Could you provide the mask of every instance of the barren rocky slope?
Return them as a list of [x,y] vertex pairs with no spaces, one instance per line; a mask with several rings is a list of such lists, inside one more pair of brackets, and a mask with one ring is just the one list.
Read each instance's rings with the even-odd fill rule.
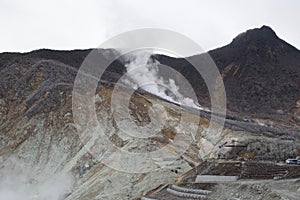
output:
[[[211,158],[267,160],[280,161],[300,154],[299,129],[295,121],[291,120],[280,123],[272,118],[261,119],[258,115],[248,119],[232,114],[228,115],[224,129],[214,135],[209,135],[207,131],[210,113],[203,110],[199,116],[193,108],[184,108],[145,92],[136,92],[131,98],[129,109],[134,122],[139,128],[149,123],[149,111],[158,105],[167,112],[163,115],[159,115],[158,121],[167,119],[165,124],[158,134],[145,139],[131,137],[123,133],[115,122],[110,100],[115,80],[125,71],[121,61],[115,61],[109,71],[105,75],[105,81],[100,83],[95,96],[95,110],[101,129],[109,139],[116,147],[129,152],[149,152],[167,146],[170,159],[154,158],[152,162],[155,169],[148,173],[129,173],[111,168],[103,164],[100,159],[95,159],[85,146],[85,142],[78,132],[79,128],[73,120],[72,99],[73,84],[78,69],[81,63],[90,50],[62,51],[41,50],[25,54],[9,53],[0,54],[0,187],[0,196],[9,193],[11,198],[34,199],[81,199],[137,199],[161,185],[170,183],[206,159]],[[281,107],[285,110],[285,106],[294,104],[299,95],[299,90],[291,89],[287,95],[276,95],[276,103],[291,97],[291,101]],[[295,79],[299,74],[299,66],[285,68],[288,72],[280,80],[285,81],[292,72],[291,68],[296,70],[295,75],[291,75],[291,88],[299,88],[299,79]],[[180,141],[187,141],[188,149],[182,154],[177,150],[174,141],[180,140],[175,136],[181,136]],[[178,123],[182,115],[199,120],[199,126],[186,121],[182,124]],[[113,50],[101,50],[102,59],[106,59],[117,52]],[[138,134],[138,130],[132,129],[132,134]],[[10,183],[15,191],[11,193]],[[52,197],[50,191],[58,195]],[[127,124],[126,119],[122,121]],[[287,113],[291,114],[288,108]],[[65,177],[60,179],[55,177]]]
[[[24,162],[25,166],[49,178],[59,173],[71,172],[75,179],[74,186],[68,193],[67,199],[132,199],[137,198],[160,185],[173,181],[182,174],[188,171],[203,159],[211,157],[244,158],[280,160],[298,155],[300,148],[299,141],[296,134],[288,137],[279,137],[271,132],[267,134],[253,131],[225,129],[216,138],[206,134],[208,119],[200,116],[200,125],[197,132],[193,132],[195,139],[187,152],[180,157],[176,151],[173,152],[175,161],[168,164],[166,160],[156,160],[158,170],[150,173],[132,174],[112,169],[95,160],[85,147],[78,135],[72,116],[72,77],[75,73],[73,68],[59,62],[50,60],[39,61],[29,67],[18,65],[8,66],[20,74],[13,86],[1,100],[1,155],[3,170]],[[181,128],[176,125],[179,120],[181,109],[178,105],[167,102],[149,94],[135,94],[132,98],[132,115],[140,126],[143,121],[147,123],[147,108],[155,104],[163,105],[168,114],[168,122],[160,134],[155,137],[143,141],[123,136],[114,122],[109,103],[112,89],[109,85],[103,84],[96,95],[96,107],[98,119],[103,125],[110,140],[117,146],[124,149],[136,149],[140,151],[149,151],[167,144],[180,132],[185,132],[187,138],[192,139],[188,130],[190,123]],[[32,175],[26,184],[30,184],[30,180],[35,179],[36,175]],[[242,144],[245,146],[235,148],[234,144]],[[12,171],[13,176],[18,176],[18,171]],[[235,120],[236,124],[245,123]],[[189,115],[194,115],[193,112],[188,111]],[[32,190],[32,197],[36,194]],[[257,124],[253,123],[257,127],[261,127]]]
[[[280,39],[270,27],[262,26],[262,27],[249,30],[239,35],[229,44],[225,46],[208,52],[216,64],[222,76],[226,90],[228,110],[239,115],[264,118],[271,118],[283,121],[295,122],[299,122],[297,116],[293,115],[297,112],[297,102],[300,98],[299,88],[300,84],[300,68],[299,64],[300,56],[300,51],[291,45]],[[191,83],[196,91],[202,91],[197,93],[200,102],[205,105],[209,101],[207,98],[207,89],[202,79],[189,63],[183,59],[176,59],[165,56],[157,56],[160,63],[171,66],[182,73]],[[196,55],[187,59],[201,63],[202,55]]]

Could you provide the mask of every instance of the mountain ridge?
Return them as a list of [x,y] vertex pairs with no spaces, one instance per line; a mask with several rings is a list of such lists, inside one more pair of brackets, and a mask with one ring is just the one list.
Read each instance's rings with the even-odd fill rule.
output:
[[[291,118],[299,115],[294,108],[299,96],[299,72],[297,52],[284,55],[277,51],[277,61],[271,56],[261,57],[260,51],[256,57],[256,49],[249,48],[254,52],[247,56],[244,51],[232,56],[226,49],[219,52],[211,53],[223,77],[227,93],[229,113],[226,117],[225,126],[210,128],[210,124],[219,125],[218,118],[214,118],[216,123],[210,123],[211,111],[204,110],[199,113],[197,109],[185,107],[138,89],[132,94],[127,90],[118,90],[120,94],[115,96],[118,103],[113,105],[111,98],[115,91],[116,81],[127,71],[126,62],[121,58],[114,61],[109,67],[95,92],[91,93],[79,90],[79,94],[84,100],[74,104],[74,83],[79,67],[91,50],[62,51],[40,50],[24,54],[0,54],[0,195],[10,193],[13,199],[48,199],[48,195],[55,195],[55,199],[75,200],[106,199],[141,199],[144,195],[157,189],[161,190],[169,183],[179,183],[188,175],[196,175],[200,172],[209,172],[220,171],[219,176],[230,171],[238,175],[237,164],[250,163],[246,160],[255,160],[257,166],[246,172],[255,177],[255,170],[260,170],[264,163],[281,162],[278,167],[282,168],[282,160],[300,155],[299,127]],[[205,83],[186,59],[157,55],[152,55],[155,65],[165,64],[183,74],[197,92],[199,102],[205,106],[209,104]],[[256,182],[251,190],[238,191],[268,199],[274,199],[274,193],[266,197],[261,191],[268,191],[265,186],[258,190]],[[279,175],[273,171],[270,178],[299,177],[299,170],[290,169]],[[99,50],[100,63],[116,54],[115,50]],[[131,157],[117,155],[115,152],[142,153],[138,160]],[[146,156],[165,146],[168,152],[150,157]],[[146,126],[152,122],[164,122],[162,127]],[[284,105],[287,109],[272,116],[272,112]],[[198,55],[187,59],[195,59],[201,65],[201,60],[205,55]],[[114,168],[105,161],[117,162]],[[137,168],[147,173],[132,173]],[[224,161],[233,162],[228,167],[224,167]],[[213,190],[212,195],[223,194],[218,190]],[[269,89],[274,96],[274,100],[269,98]],[[283,116],[284,124],[276,121]],[[90,113],[96,120],[89,121]],[[293,191],[297,191],[299,185],[294,185]],[[153,118],[151,110],[158,114]],[[167,195],[167,200],[175,197]],[[125,110],[130,116],[123,115]],[[128,98],[128,103],[121,101]],[[295,108],[300,108],[298,101]],[[243,182],[243,187],[232,186],[246,189]],[[89,112],[91,107],[95,113]],[[122,125],[129,129],[123,130]],[[261,100],[266,100],[265,106]],[[141,132],[145,137],[140,138]],[[256,96],[263,99],[255,99]]]
[[[293,113],[297,112],[297,103],[300,98],[300,94],[299,90],[300,84],[300,51],[291,45],[280,39],[270,27],[266,26],[249,30],[239,35],[229,44],[208,52],[211,57],[219,69],[224,81],[228,102],[228,111],[247,116],[268,117],[274,117],[280,119],[287,119],[292,122],[294,118]],[[93,49],[67,51],[57,50],[42,49],[26,53],[4,53],[0,54],[0,69],[3,72],[12,73],[7,67],[14,65],[22,65],[29,69],[34,62],[45,59],[56,60],[78,69],[85,58]],[[200,75],[197,75],[197,71],[183,58],[174,58],[162,55],[154,55],[153,57],[162,64],[170,66],[181,73],[189,80],[197,95],[199,103],[209,107],[210,102],[206,85]],[[108,72],[104,78],[114,82],[126,72],[125,65],[121,60],[115,60],[108,69]],[[6,91],[9,87],[7,83],[3,83],[4,87],[0,88],[0,95],[5,95]],[[190,57],[192,59],[201,60],[201,54]]]

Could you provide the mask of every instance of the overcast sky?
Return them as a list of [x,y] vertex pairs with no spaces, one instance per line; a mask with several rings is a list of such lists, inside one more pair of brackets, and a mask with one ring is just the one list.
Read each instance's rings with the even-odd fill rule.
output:
[[1,27],[0,52],[11,51],[18,51],[25,52],[41,48],[60,49],[80,49],[96,47],[110,37],[123,32],[139,28],[164,28],[182,33],[195,41],[206,50],[214,49],[228,43],[237,35],[245,30],[266,25],[271,26],[280,37],[299,49],[300,45],[300,11],[300,0],[253,0],[249,1],[235,0],[207,0],[203,1],[199,0],[0,0],[0,21]]

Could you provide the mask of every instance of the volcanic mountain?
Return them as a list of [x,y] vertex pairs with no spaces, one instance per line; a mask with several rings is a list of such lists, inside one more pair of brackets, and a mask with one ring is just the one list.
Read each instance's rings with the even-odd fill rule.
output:
[[[253,29],[240,34],[229,44],[223,47],[207,52],[216,64],[223,78],[226,91],[228,111],[240,115],[264,118],[270,117],[287,121],[296,121],[300,120],[294,114],[298,112],[297,103],[300,99],[300,51],[278,37],[270,27],[264,26],[260,28]],[[38,61],[47,59],[56,60],[72,67],[76,70],[91,50],[60,51],[48,50],[38,50],[32,52],[23,54],[17,53],[4,53],[0,54],[0,65],[2,80],[0,91],[0,96],[3,96],[11,86],[10,83],[15,75],[11,74],[13,69],[6,66],[18,64],[24,66],[30,65],[33,60]],[[185,58],[174,58],[163,55],[153,55],[152,57],[162,64],[172,67],[186,77],[194,89],[198,97],[200,104],[210,107],[210,101],[207,88],[202,78]],[[116,82],[126,71],[121,58],[111,64],[103,78],[111,82]],[[201,62],[201,54],[188,58]],[[109,50],[106,50],[107,53],[102,53],[109,57]],[[9,77],[10,81],[5,80]],[[104,55],[102,59],[106,59]]]
[[293,112],[296,108],[300,95],[299,87],[300,85],[300,51],[279,38],[271,28],[264,26],[262,28],[250,30],[241,34],[232,41],[232,43],[224,47],[209,52],[219,68],[222,74],[225,84],[229,109],[239,112],[256,115],[265,116],[264,114],[279,114]]
[[[223,47],[208,52],[216,64],[223,78],[226,91],[228,110],[233,112],[244,115],[263,118],[268,117],[280,119],[286,121],[295,119],[293,113],[297,112],[297,102],[300,98],[300,51],[278,37],[274,31],[269,27],[263,26],[260,28],[252,29],[240,34],[229,44]],[[167,65],[172,66],[183,74],[190,81],[198,95],[200,103],[207,104],[207,90],[202,79],[190,64],[183,59],[176,59],[164,56],[157,56],[160,63]],[[201,60],[201,55],[195,55],[189,59]]]
[[[210,126],[210,100],[205,82],[187,60],[192,60],[201,65],[204,54],[195,55],[187,58],[175,58],[163,55],[151,55],[148,65],[152,63],[155,69],[161,65],[168,65],[185,76],[195,91],[200,105],[207,109],[181,106],[176,102],[138,88],[132,95],[125,86],[116,97],[119,101],[129,96],[129,104],[119,103],[113,107],[111,101],[117,80],[125,73],[130,62],[122,56],[111,63],[95,91],[83,91],[73,86],[81,64],[93,49],[84,50],[60,51],[42,49],[26,53],[0,53],[0,199],[85,200],[96,199],[139,199],[160,186],[170,183],[183,175],[197,175],[198,171],[190,171],[198,165],[203,175],[211,169],[227,174],[225,169],[218,165],[219,159],[242,161],[253,160],[269,164],[300,155],[299,115],[300,111],[300,51],[278,38],[271,28],[264,26],[241,34],[226,46],[208,52],[218,68],[225,84],[228,110],[224,126],[219,129]],[[272,178],[299,178],[299,168],[276,165],[275,169],[280,168],[278,173],[266,174]],[[235,175],[240,171],[246,177],[252,177],[253,171],[264,171],[260,165],[252,168],[252,163],[245,165],[241,162],[240,167],[236,167],[237,163],[230,164],[229,168]],[[249,192],[242,184],[240,188],[234,185],[230,188],[238,188],[251,195],[253,190],[262,199],[274,199],[274,195],[280,193],[265,189],[267,185],[259,191],[255,185]],[[109,59],[120,55],[119,51],[112,49],[97,49],[99,64],[106,63]],[[115,155],[117,149],[132,154],[145,153],[146,156],[136,159]],[[91,121],[86,120],[90,102],[95,112],[93,116],[97,120]],[[74,93],[84,98],[83,104],[74,104]],[[162,148],[167,151],[152,157],[147,155]],[[148,126],[152,122],[165,122],[160,128]],[[134,173],[119,169],[120,166],[126,169],[138,169],[142,173]],[[119,162],[112,167],[104,161]],[[146,72],[160,75],[160,71],[150,70]],[[172,77],[171,85],[177,83],[177,77]],[[124,110],[131,115],[127,118],[122,115]],[[296,182],[292,189],[296,194],[298,187]],[[268,198],[264,197],[260,191],[267,191]],[[177,84],[179,93],[183,93],[182,88]],[[206,164],[205,160],[213,160],[212,164]],[[158,113],[155,118],[151,118],[151,113]],[[125,127],[130,134],[125,131],[121,126]],[[87,98],[91,93],[94,98]]]

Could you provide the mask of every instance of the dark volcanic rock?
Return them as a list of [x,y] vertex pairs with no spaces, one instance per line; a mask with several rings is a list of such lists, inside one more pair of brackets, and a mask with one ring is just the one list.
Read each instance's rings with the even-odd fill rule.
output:
[[[300,51],[279,38],[270,27],[264,26],[263,27],[247,31],[239,35],[228,45],[208,52],[217,65],[223,78],[226,90],[228,111],[242,115],[258,117],[283,119],[287,121],[291,119],[290,114],[296,112],[296,103],[300,98]],[[39,92],[54,91],[60,84],[67,84],[70,89],[78,69],[85,58],[91,50],[57,51],[43,49],[24,54],[16,53],[6,53],[0,54],[0,98],[8,97],[12,89],[17,92],[18,100],[22,99],[20,95],[24,97],[30,96],[26,101],[28,106],[39,98]],[[200,103],[205,106],[210,106],[210,100],[206,85],[201,77],[188,61],[182,58],[174,58],[162,55],[152,56],[162,64],[170,66],[184,75],[194,88]],[[112,63],[102,78],[109,82],[114,82],[118,80],[122,74],[126,71],[121,58]],[[37,72],[41,77],[38,92],[32,92],[21,89],[28,87],[23,85],[25,85],[37,76]],[[188,58],[200,64],[203,60],[204,55],[197,55]],[[49,62],[55,63],[52,66]],[[104,55],[102,59],[106,59]],[[103,50],[103,53],[108,50]]]
[[[266,117],[287,118],[288,114],[292,112],[296,109],[296,103],[300,98],[300,51],[284,41],[280,39],[270,27],[264,26],[258,29],[249,30],[239,35],[228,45],[208,52],[218,67],[223,78],[226,90],[228,110],[237,113],[261,117]],[[201,78],[191,65],[183,59],[176,59],[165,56],[157,56],[157,58],[162,64],[169,65],[173,67],[184,74],[193,86],[199,98],[200,103],[205,105],[208,101],[207,96],[208,92]],[[202,55],[197,55],[190,58],[200,62]]]
[[281,109],[285,113],[291,112],[296,106],[296,102],[300,97],[300,53],[298,50],[277,37],[274,31],[268,27],[264,26],[262,28],[250,30],[240,35],[232,41],[232,43],[224,47],[209,52],[212,57],[218,66],[222,74],[225,83],[229,109],[236,112],[257,115],[273,114],[280,113]]

